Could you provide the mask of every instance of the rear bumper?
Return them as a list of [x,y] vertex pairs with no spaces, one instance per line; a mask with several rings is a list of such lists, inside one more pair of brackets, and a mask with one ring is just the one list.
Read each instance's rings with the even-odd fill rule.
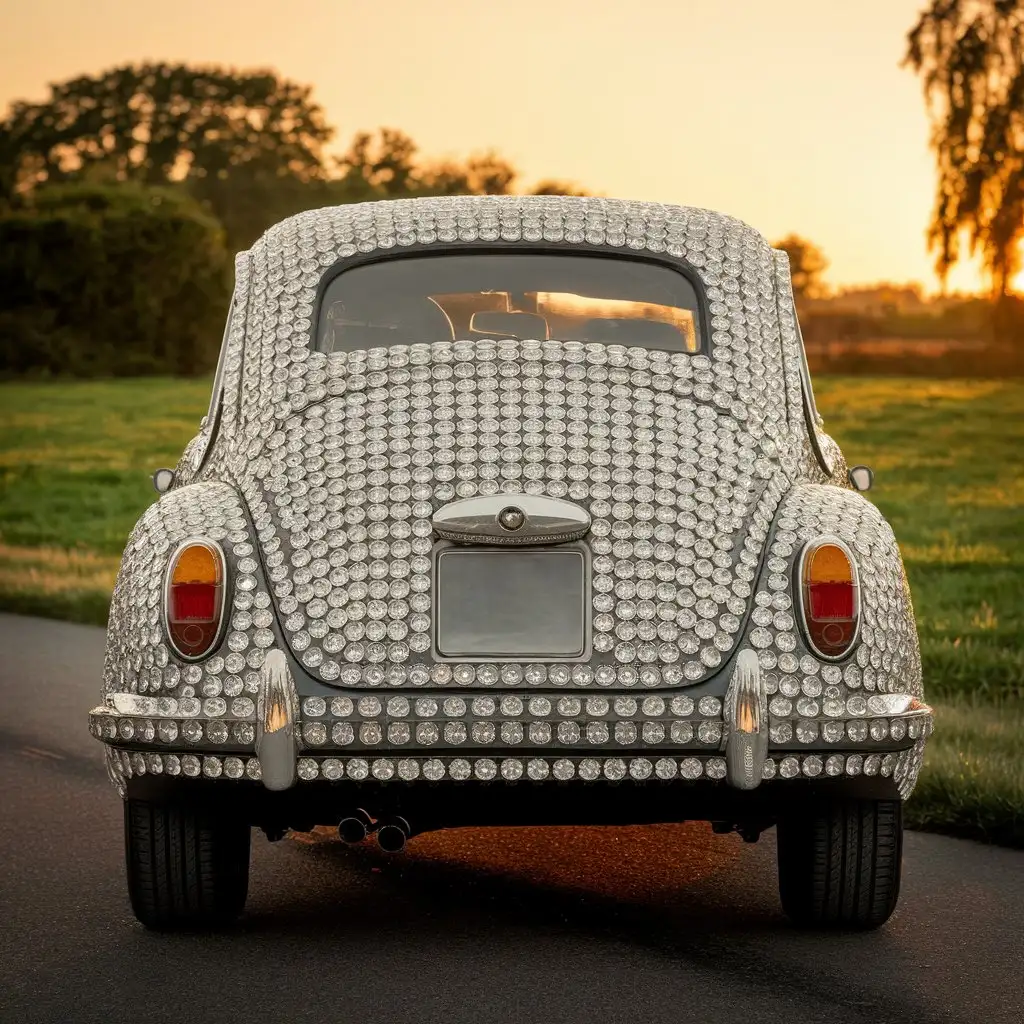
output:
[[[525,756],[489,752],[456,757],[408,756],[299,756],[295,764],[298,789],[305,783],[375,785],[393,784],[406,786],[421,783],[589,783],[708,782],[735,789],[727,780],[725,757],[704,752],[656,751],[612,752],[590,756],[566,756],[560,751],[537,751]],[[261,782],[263,774],[260,756],[239,752],[159,751],[137,745],[110,744],[108,755],[125,780],[146,776],[214,781]],[[866,777],[892,778],[915,748],[913,743],[898,750],[771,751],[762,763],[761,782]]]
[[300,784],[531,783],[665,783],[726,782],[729,788],[750,792],[769,782],[867,777],[894,780],[905,797],[916,776],[925,740],[932,730],[932,710],[908,695],[878,694],[860,699],[858,714],[845,718],[781,718],[769,715],[766,685],[755,653],[748,649],[738,654],[724,699],[707,695],[695,700],[684,693],[522,694],[507,692],[362,694],[299,698],[285,655],[270,650],[261,668],[257,698],[156,698],[118,693],[90,713],[90,731],[109,745],[108,764],[114,783],[122,793],[131,779],[145,776],[258,782],[270,791],[286,791]]
[[463,827],[571,825],[636,825],[700,820],[766,828],[784,817],[798,815],[816,803],[838,799],[900,799],[899,789],[893,774],[798,777],[788,780],[777,777],[748,792],[723,782],[709,779],[664,781],[652,776],[645,780],[557,782],[550,774],[545,781],[467,781],[412,782],[344,779],[332,783],[319,778],[283,791],[270,791],[259,782],[243,778],[230,788],[209,777],[186,778],[148,772],[126,778],[125,795],[133,799],[186,801],[192,806],[208,806],[219,814],[231,814],[278,835],[288,828],[306,832],[318,825],[335,825],[361,807],[375,819],[399,814],[409,822],[414,833]]
[[[344,793],[390,787],[406,803],[419,791],[494,792],[519,788],[593,793],[608,787],[640,788],[653,803],[647,812],[634,800],[624,804],[632,820],[673,820],[681,813],[677,792],[700,793],[699,814],[730,793],[773,792],[800,784],[907,794],[919,769],[924,742],[932,729],[931,709],[908,696],[878,694],[863,700],[863,714],[845,718],[778,718],[767,713],[767,696],[753,652],[740,652],[725,699],[709,696],[694,700],[682,693],[626,693],[579,696],[501,693],[373,694],[299,699],[284,656],[271,651],[263,667],[258,699],[213,700],[154,698],[118,693],[90,713],[90,731],[108,745],[108,768],[122,795],[145,786],[235,782],[235,788],[280,793],[304,791],[300,805],[320,794],[327,804],[352,803]],[[473,813],[486,814],[487,796]]]
[[[932,732],[931,708],[915,703],[902,713],[883,716],[762,723],[754,740],[736,726],[719,700],[684,718],[648,704],[649,716],[643,716],[644,694],[631,694],[622,705],[612,698],[604,717],[559,717],[553,709],[545,718],[531,717],[525,706],[520,717],[476,719],[462,698],[452,717],[390,719],[382,707],[373,718],[360,718],[357,705],[343,715],[321,714],[285,723],[287,727],[273,732],[263,729],[255,714],[240,719],[205,715],[153,714],[152,700],[122,701],[122,708],[103,706],[90,711],[90,732],[109,746],[113,770],[128,778],[145,775],[259,782],[276,791],[311,782],[522,782],[723,781],[749,791],[769,781],[846,776],[892,776]],[[749,778],[730,770],[729,757],[737,745],[750,764]],[[389,735],[407,739],[399,745],[388,741]],[[425,698],[442,709],[444,699]]]

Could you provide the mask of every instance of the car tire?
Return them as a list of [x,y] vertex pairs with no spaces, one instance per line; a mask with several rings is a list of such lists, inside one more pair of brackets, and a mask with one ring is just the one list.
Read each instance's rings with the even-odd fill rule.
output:
[[241,913],[247,896],[251,829],[247,823],[177,804],[128,799],[124,805],[125,847],[129,897],[135,917],[148,928],[157,929],[217,927],[231,922]]
[[779,885],[783,909],[795,924],[812,927],[876,928],[886,922],[895,908],[900,888],[903,830],[901,801],[846,800],[829,803],[779,821],[777,831]]

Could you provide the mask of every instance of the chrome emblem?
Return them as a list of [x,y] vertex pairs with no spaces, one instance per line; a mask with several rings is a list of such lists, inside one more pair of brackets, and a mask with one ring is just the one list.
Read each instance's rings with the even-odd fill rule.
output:
[[526,515],[520,508],[513,506],[509,506],[499,511],[498,518],[498,523],[505,531],[514,532],[519,530],[526,524]]
[[587,511],[574,503],[541,495],[503,494],[462,499],[445,505],[436,512],[432,521],[433,530],[442,539],[465,544],[508,545],[537,545],[563,543],[582,538],[590,529],[591,517]]

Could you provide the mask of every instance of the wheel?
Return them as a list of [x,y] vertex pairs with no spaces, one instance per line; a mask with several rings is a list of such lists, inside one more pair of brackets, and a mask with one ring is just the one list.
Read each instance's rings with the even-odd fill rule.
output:
[[124,806],[126,869],[131,906],[138,920],[148,928],[161,929],[223,925],[235,919],[242,911],[247,894],[250,844],[249,824],[177,804],[128,799]]
[[902,855],[902,805],[900,801],[848,800],[807,808],[806,812],[780,821],[777,828],[780,895],[785,912],[799,926],[875,928],[883,924],[893,912],[899,895]]

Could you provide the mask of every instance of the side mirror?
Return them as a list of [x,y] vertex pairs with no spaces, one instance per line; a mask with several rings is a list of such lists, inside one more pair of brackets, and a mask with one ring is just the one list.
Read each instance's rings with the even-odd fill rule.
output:
[[858,465],[851,467],[848,471],[848,478],[851,485],[854,489],[860,492],[868,491],[872,487],[873,481],[873,472],[869,467],[862,465]]
[[155,471],[152,476],[152,480],[154,488],[158,493],[163,494],[170,490],[174,483],[175,475],[174,470],[167,468],[160,468]]

